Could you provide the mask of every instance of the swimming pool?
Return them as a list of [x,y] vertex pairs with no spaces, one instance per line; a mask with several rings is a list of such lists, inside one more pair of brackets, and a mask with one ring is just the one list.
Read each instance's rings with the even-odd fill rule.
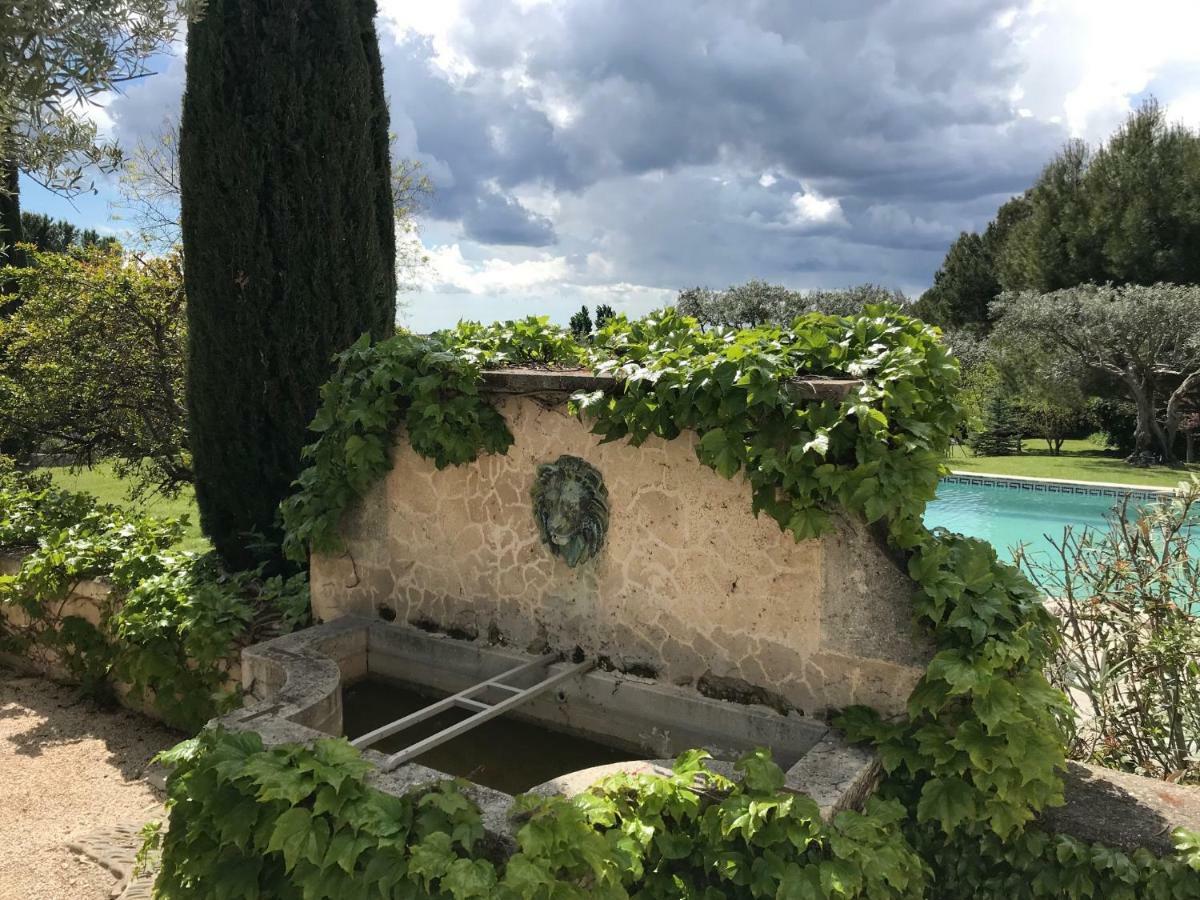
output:
[[972,476],[948,476],[939,483],[937,499],[926,508],[925,522],[928,527],[944,527],[952,531],[988,540],[1003,559],[1012,560],[1012,548],[1023,543],[1029,553],[1046,554],[1052,552],[1050,537],[1061,542],[1065,526],[1071,525],[1078,532],[1085,527],[1107,530],[1106,514],[1120,503],[1123,494],[1132,493],[1132,503],[1140,506],[1151,502],[1159,495],[1147,490],[1081,486],[1055,482],[1034,482],[1010,478],[991,479]]

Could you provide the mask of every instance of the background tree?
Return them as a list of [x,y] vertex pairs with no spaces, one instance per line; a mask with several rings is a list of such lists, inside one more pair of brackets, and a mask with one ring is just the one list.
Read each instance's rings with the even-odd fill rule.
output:
[[1197,437],[1200,433],[1200,403],[1180,415],[1180,430],[1184,433],[1186,441],[1185,462],[1190,464],[1196,461],[1196,453],[1195,446]]
[[[181,240],[179,152],[179,124],[177,118],[165,118],[155,134],[138,141],[128,153],[119,172],[118,190],[121,198],[113,204],[117,217],[127,218],[137,229],[137,243],[155,252],[163,253],[180,249]],[[418,272],[429,260],[418,236],[417,222],[433,189],[419,162],[400,158],[393,168],[392,185],[397,237],[397,280],[402,290],[411,288]]]
[[1049,165],[1029,194],[1030,214],[1014,228],[1001,257],[1001,281],[1006,289],[1050,291],[1086,282],[1147,285],[1162,282],[1185,284],[1200,282],[1200,255],[1194,251],[1200,244],[1200,135],[1181,125],[1170,124],[1162,107],[1152,100],[1137,109],[1107,143],[1093,152],[1077,141],[1070,144]]
[[783,311],[783,322],[788,323],[797,316],[812,312],[843,316],[858,315],[865,306],[882,304],[904,307],[909,306],[909,301],[901,291],[868,283],[843,289],[818,289],[802,293],[793,291]]
[[1139,107],[1107,142],[1095,150],[1080,141],[1071,141],[1055,156],[1026,193],[1005,203],[982,235],[964,232],[951,246],[933,282],[914,308],[919,315],[941,326],[986,332],[991,326],[988,304],[1004,290],[1052,291],[1085,283],[1143,284],[1200,282],[1200,201],[1200,134],[1169,122],[1163,109],[1152,99]]
[[167,252],[179,246],[181,239],[180,204],[179,143],[178,122],[167,118],[153,135],[139,140],[131,150],[120,171],[118,185],[120,200],[113,205],[126,216],[136,229],[138,244],[156,252]]
[[1133,462],[1147,462],[1159,458],[1168,463],[1176,461],[1173,448],[1184,403],[1193,391],[1200,390],[1200,286],[1159,285],[1081,286],[1043,294],[1028,292],[1003,295],[997,306],[1000,316],[995,333],[999,339],[1052,355],[1062,353],[1073,356],[1081,368],[1115,377],[1138,407]]
[[1023,437],[1044,439],[1052,455],[1058,455],[1066,439],[1087,437],[1097,425],[1086,391],[1088,374],[1074,354],[1050,347],[1033,345],[1005,330],[999,330],[983,343],[984,351],[997,377],[992,387],[993,393],[1003,393],[1011,402],[1017,428]]
[[1003,391],[991,393],[985,400],[982,409],[982,419],[979,430],[970,436],[969,443],[975,454],[979,456],[1005,456],[1020,453],[1022,448],[1022,438],[1020,418],[1015,405]]
[[605,304],[600,304],[596,307],[595,316],[595,328],[598,330],[602,329],[606,324],[616,316],[616,313],[612,306]]
[[64,253],[72,249],[94,246],[104,248],[114,248],[118,246],[117,238],[110,236],[102,236],[93,229],[80,229],[71,222],[36,213],[22,212],[21,217],[24,242],[43,252]]
[[225,560],[240,568],[253,562],[246,540],[253,533],[276,535],[276,509],[297,475],[320,388],[331,373],[331,357],[365,333],[379,340],[394,329],[396,296],[395,233],[387,116],[372,0],[341,0],[298,6],[262,0],[208,0],[204,14],[189,27],[187,73],[179,148],[185,276],[189,327],[188,401],[197,498],[203,528]]
[[569,329],[576,340],[581,342],[588,340],[592,332],[592,322],[587,305],[583,305],[580,309],[572,315],[569,321]]
[[141,258],[123,256],[118,248],[92,247],[67,254],[31,251],[27,268],[0,272],[16,283],[21,304],[0,323],[0,439],[9,444],[70,456],[75,464],[88,465],[102,458],[113,458],[118,475],[134,477],[139,488],[172,492],[192,479],[184,399],[185,313],[179,259],[171,257]]
[[[66,3],[55,0],[18,0],[7,4],[0,20],[0,243],[11,249],[22,240],[18,178],[22,172],[52,190],[69,195],[89,188],[84,172],[88,166],[113,167],[120,162],[120,152],[114,145],[97,140],[96,126],[85,110],[98,94],[117,88],[123,83],[149,74],[148,58],[172,40],[182,7],[171,0],[89,0],[85,3]],[[20,254],[9,248],[7,261],[20,264]]]
[[972,232],[963,232],[950,248],[942,265],[935,274],[933,286],[924,293],[914,305],[914,314],[944,328],[972,331],[977,334],[985,334],[991,328],[989,307],[1002,291],[999,272],[999,259],[1006,241],[1014,226],[1029,215],[1029,202],[1023,196],[1013,198],[1004,204],[982,235]]
[[796,317],[811,312],[820,312],[833,315],[850,315],[858,313],[866,305],[883,303],[901,306],[907,305],[907,300],[901,292],[869,284],[838,290],[795,291],[759,280],[754,280],[720,291],[699,287],[681,290],[675,305],[679,312],[697,319],[701,325],[746,328],[769,323],[788,324]]

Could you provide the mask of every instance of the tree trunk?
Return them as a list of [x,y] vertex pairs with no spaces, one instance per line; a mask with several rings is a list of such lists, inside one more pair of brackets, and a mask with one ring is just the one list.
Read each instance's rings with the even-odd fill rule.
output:
[[[14,245],[23,239],[21,223],[19,188],[19,167],[14,159],[0,161],[0,230],[0,265],[24,266],[24,253],[18,250]],[[16,280],[0,281],[0,317],[9,315],[19,303],[13,297],[17,288]]]
[[1165,438],[1169,447],[1173,447],[1178,430],[1181,416],[1183,403],[1191,392],[1200,386],[1200,369],[1186,376],[1180,384],[1172,393],[1167,403],[1165,421]]
[[1195,431],[1188,431],[1186,434],[1186,461],[1189,465],[1195,462],[1194,443],[1195,435]]
[[1134,436],[1134,457],[1141,456],[1151,452],[1154,441],[1151,425],[1154,415],[1152,400],[1142,384],[1131,373],[1126,373],[1125,378],[1136,406],[1136,422]]

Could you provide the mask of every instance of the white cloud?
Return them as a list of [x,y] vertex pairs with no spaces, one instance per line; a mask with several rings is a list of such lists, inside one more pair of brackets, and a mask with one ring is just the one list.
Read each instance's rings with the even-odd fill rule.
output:
[[[1062,115],[1074,136],[1095,142],[1103,139],[1122,121],[1136,103],[1138,96],[1152,87],[1169,95],[1171,84],[1154,85],[1155,79],[1176,66],[1195,66],[1200,60],[1196,48],[1196,36],[1200,31],[1200,3],[1190,0],[1037,0],[1014,20],[1012,28],[1027,69],[1021,80],[1023,106],[1046,119]],[[1170,105],[1173,97],[1160,94],[1159,99]],[[1189,124],[1200,125],[1200,119],[1193,119]]]
[[461,0],[437,0],[430,2],[423,0],[379,0],[377,7],[379,20],[386,30],[399,40],[413,34],[430,38],[435,52],[435,62],[446,74],[461,78],[477,71],[475,65],[455,47],[454,33],[464,22]]
[[802,184],[802,191],[793,193],[791,197],[792,208],[786,218],[789,225],[804,227],[819,225],[846,225],[846,220],[840,202],[837,198],[824,197],[808,185]]
[[497,257],[475,260],[464,257],[459,243],[434,246],[428,251],[429,263],[427,271],[417,276],[421,289],[441,293],[492,294],[534,289],[566,279],[570,272],[566,257],[539,253],[528,259],[512,261]]

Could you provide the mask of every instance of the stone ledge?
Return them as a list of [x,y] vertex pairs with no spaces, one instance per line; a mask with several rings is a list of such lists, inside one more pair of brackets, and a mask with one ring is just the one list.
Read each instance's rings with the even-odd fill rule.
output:
[[[542,369],[515,367],[483,371],[484,391],[493,393],[514,394],[569,394],[578,391],[615,391],[621,382],[610,375],[597,375],[589,369]],[[859,379],[793,378],[785,381],[784,390],[795,400],[841,400],[862,384]]]
[[786,772],[784,788],[790,792],[807,795],[817,803],[823,820],[829,821],[839,812],[850,809],[861,810],[867,799],[879,783],[883,771],[874,750],[849,744],[839,735],[831,731],[823,738]]
[[1070,761],[1064,774],[1065,804],[1042,813],[1041,822],[1051,832],[1066,834],[1084,841],[1100,843],[1128,852],[1144,847],[1161,856],[1173,852],[1172,831],[1178,827],[1200,830],[1200,788],[1180,786],[1157,780]]

